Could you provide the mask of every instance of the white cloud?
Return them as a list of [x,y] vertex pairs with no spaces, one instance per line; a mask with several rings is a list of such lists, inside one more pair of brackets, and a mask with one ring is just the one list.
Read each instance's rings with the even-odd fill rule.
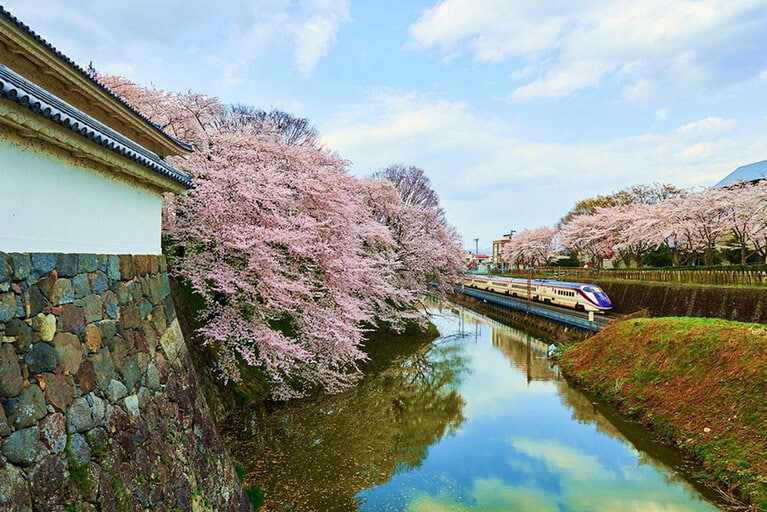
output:
[[[766,38],[763,28],[767,20],[767,13],[759,0],[682,0],[670,3],[664,0],[597,2],[560,2],[556,6],[534,0],[507,2],[500,0],[443,0],[435,7],[426,11],[410,28],[412,43],[415,48],[436,47],[447,53],[470,52],[477,61],[508,62],[511,77],[519,75],[519,70],[531,71],[531,62],[538,64],[538,73],[525,83],[512,84],[511,98],[516,100],[559,99],[589,87],[608,82],[621,88],[626,100],[643,100],[655,94],[717,94],[722,86],[731,86],[758,79],[767,67],[767,57],[762,50]],[[733,73],[733,61],[740,63],[737,72]]]
[[[329,53],[341,25],[351,21],[347,0],[223,0],[213,3],[202,0],[163,0],[139,0],[129,3],[82,0],[75,9],[60,0],[6,0],[6,8],[53,42],[55,46],[84,67],[91,59],[99,70],[119,69],[129,78],[144,83],[150,81],[138,74],[149,70],[155,78],[159,67],[184,67],[198,73],[201,59],[226,75],[220,82],[232,84],[243,83],[253,61],[269,52],[292,50],[294,68],[305,78],[314,72],[319,61]],[[186,51],[176,51],[177,45]]]
[[336,40],[336,34],[341,24],[351,21],[348,6],[348,0],[315,0],[311,2],[313,11],[308,19],[300,21],[296,26],[294,31],[295,43],[295,60],[298,69],[303,76],[308,76],[312,74],[319,60],[328,53],[331,45]]
[[523,130],[493,118],[484,117],[472,111],[468,104],[435,99],[431,96],[385,90],[372,95],[369,104],[343,107],[345,114],[323,128],[325,144],[353,162],[355,172],[363,176],[392,163],[419,165],[427,173],[446,207],[449,218],[468,240],[478,237],[486,244],[509,229],[534,228],[555,223],[580,199],[613,192],[634,184],[658,182],[687,187],[713,184],[737,166],[763,158],[763,148],[767,143],[767,119],[745,122],[711,116],[660,132],[598,141],[585,140],[570,142],[528,140]]
[[655,119],[663,121],[663,120],[667,120],[670,116],[670,110],[666,108],[663,108],[656,110],[654,114]]
[[734,119],[725,119],[718,117],[706,117],[706,118],[690,123],[683,125],[676,130],[680,133],[710,133],[725,132],[730,130],[735,126],[736,122]]

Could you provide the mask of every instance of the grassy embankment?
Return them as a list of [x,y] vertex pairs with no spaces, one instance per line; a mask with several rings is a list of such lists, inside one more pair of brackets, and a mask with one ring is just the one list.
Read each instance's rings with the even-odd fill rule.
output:
[[596,335],[567,349],[562,356],[560,364],[565,374],[584,388],[619,406],[622,411],[646,424],[663,439],[699,459],[702,464],[701,478],[750,504],[752,508],[767,511],[767,325],[735,322],[716,319],[686,318],[629,319],[613,325]]

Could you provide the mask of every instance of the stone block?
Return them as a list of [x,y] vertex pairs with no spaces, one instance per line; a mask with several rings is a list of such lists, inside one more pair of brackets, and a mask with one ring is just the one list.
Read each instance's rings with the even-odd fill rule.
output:
[[122,321],[122,325],[124,329],[139,328],[141,323],[140,312],[138,307],[135,303],[131,302],[122,307],[120,316]]
[[91,286],[90,281],[87,274],[78,274],[72,278],[72,284],[74,291],[74,295],[75,299],[80,299],[86,296],[91,294]]
[[28,278],[32,269],[32,263],[29,254],[19,253],[11,253],[10,258],[11,266],[13,270],[13,279],[17,281],[24,280]]
[[151,303],[148,300],[144,299],[139,303],[139,307],[140,317],[142,322],[152,313],[153,307]]
[[83,351],[82,346],[78,337],[71,333],[65,333],[61,332],[56,334],[53,340],[53,344],[56,354],[58,362],[61,366],[62,371],[73,375],[77,373],[81,364],[83,356]]
[[8,263],[8,256],[5,252],[0,252],[0,283],[7,282],[11,281],[11,277],[12,273],[11,269]]
[[125,344],[129,352],[129,353],[140,352],[147,353],[148,349],[147,342],[143,330],[132,330],[124,332]]
[[103,297],[104,311],[105,317],[114,320],[118,318],[119,305],[117,295],[113,291],[109,290],[104,293]]
[[57,454],[62,453],[65,449],[67,440],[66,425],[66,420],[64,415],[60,413],[52,413],[44,417],[38,424],[40,436],[42,441],[52,453]]
[[78,272],[78,254],[58,254],[58,259],[57,270],[60,277],[74,277]]
[[93,364],[93,368],[97,387],[105,391],[114,375],[114,364],[108,348],[103,348],[93,356],[90,359]]
[[124,363],[122,373],[123,381],[129,393],[134,392],[136,386],[140,381],[142,375],[135,355],[128,358]]
[[39,432],[37,427],[19,429],[4,440],[2,446],[2,452],[8,461],[14,464],[26,467],[31,466],[35,460],[42,447],[40,441]]
[[0,510],[6,510],[16,512],[33,512],[28,483],[21,470],[10,464],[4,464],[0,469]]
[[33,375],[51,371],[55,369],[57,362],[57,357],[56,352],[52,345],[46,342],[34,343],[27,352],[24,358],[29,373]]
[[83,394],[89,393],[96,388],[96,380],[94,366],[91,360],[84,358],[76,375],[76,382],[77,386]]
[[124,365],[129,355],[129,350],[125,342],[126,340],[119,336],[115,336],[110,340],[108,340],[109,348],[115,371],[122,373]]
[[32,384],[22,391],[22,392],[11,406],[10,411],[6,408],[7,417],[10,424],[17,429],[19,429],[33,426],[46,415],[47,411],[45,400],[43,392],[39,386]]
[[85,396],[74,399],[66,414],[67,424],[67,430],[70,432],[83,432],[94,428],[96,425],[92,415],[90,406]]
[[108,290],[109,284],[107,276],[104,272],[97,271],[88,275],[93,293],[101,295]]
[[[154,327],[152,323],[144,322],[142,325],[142,331],[147,348],[147,353],[153,356],[155,352],[157,346],[159,342],[158,330]],[[164,332],[165,328],[161,331]]]
[[75,299],[74,287],[71,279],[63,278],[57,278],[53,287],[52,294],[50,298],[52,305],[59,305],[73,303]]
[[67,499],[62,495],[66,494],[67,467],[63,460],[57,455],[49,455],[44,458],[30,471],[29,475],[30,489],[34,500],[35,510],[67,510],[58,504]]
[[4,343],[0,345],[0,397],[9,398],[17,396],[23,389],[24,383],[17,355],[13,347],[9,344]]
[[124,406],[126,411],[131,418],[134,422],[138,420],[140,414],[138,397],[134,394],[127,396],[124,400]]
[[178,321],[174,320],[162,335],[160,339],[160,343],[167,359],[168,363],[172,366],[176,366],[179,355],[185,348],[183,336]]
[[11,434],[11,428],[4,410],[1,406],[0,409],[0,437],[6,437]]
[[53,294],[53,289],[57,279],[58,279],[58,273],[54,270],[46,276],[42,278],[35,282],[35,284],[48,300],[50,300]]
[[74,461],[77,465],[81,466],[90,462],[91,456],[90,448],[85,438],[80,434],[71,434],[68,450],[68,454]]
[[109,255],[107,260],[106,273],[108,278],[113,281],[117,281],[121,279],[120,266],[120,260],[118,256],[114,255]]
[[82,305],[86,324],[88,324],[102,320],[103,316],[103,300],[99,295],[91,294],[84,298],[78,303],[75,305]]
[[148,258],[149,272],[151,274],[156,274],[160,271],[159,268],[159,257],[156,255],[148,255],[147,258]]
[[78,263],[78,273],[86,273],[95,272],[98,268],[99,262],[97,254],[79,254]]
[[172,297],[170,294],[163,299],[163,304],[165,311],[166,318],[169,323],[176,319],[176,313],[175,308]]
[[85,340],[84,344],[86,349],[89,354],[95,353],[103,347],[102,338],[103,335],[101,329],[95,324],[91,323],[91,324],[86,325],[85,332]]
[[155,364],[150,362],[147,367],[147,369],[144,378],[144,385],[149,389],[155,391],[159,391],[161,387],[159,371]]
[[21,354],[26,352],[32,343],[32,329],[27,323],[19,319],[14,319],[6,324],[5,331],[6,336],[10,336],[15,338],[14,345],[17,352]]
[[38,320],[39,333],[42,341],[47,342],[51,342],[55,336],[57,323],[56,318],[53,314],[41,314],[43,313],[37,315],[36,320]]
[[43,382],[45,383],[45,388],[44,395],[46,399],[57,411],[64,412],[68,409],[71,403],[76,396],[76,389],[74,383],[73,377],[69,375],[47,373],[42,375]]
[[115,291],[118,301],[119,305],[124,305],[132,300],[132,292],[134,284],[132,281],[122,281],[117,284]]
[[23,302],[21,294],[16,294],[15,298],[16,306],[16,316],[19,318],[25,318],[26,316],[26,309]]
[[46,298],[37,286],[33,285],[28,288],[26,296],[27,300],[27,317],[33,317],[42,312],[46,305]]
[[133,255],[119,255],[119,267],[120,271],[121,279],[126,280],[132,279],[136,274],[134,263]]
[[71,304],[67,304],[62,307],[59,324],[59,331],[64,332],[69,332],[77,334],[83,334],[85,327],[85,317],[83,308]]
[[150,273],[149,270],[149,265],[148,256],[144,255],[135,255],[133,258],[136,275],[143,276]]
[[128,391],[125,385],[121,382],[119,380],[113,379],[110,383],[105,393],[105,397],[106,396],[110,403],[115,404],[125,397],[127,395]]
[[107,320],[98,321],[97,326],[101,331],[103,340],[110,340],[116,335],[117,331],[117,326],[115,321],[107,319]]
[[56,268],[58,260],[58,255],[54,253],[34,253],[31,255],[32,271],[38,276],[44,276]]
[[9,292],[0,295],[0,323],[4,323],[9,321],[16,316],[17,311],[17,307],[16,298],[14,293]]

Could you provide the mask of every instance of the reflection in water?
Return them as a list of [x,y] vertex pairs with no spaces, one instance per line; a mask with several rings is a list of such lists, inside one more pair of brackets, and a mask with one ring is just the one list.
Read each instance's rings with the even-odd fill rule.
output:
[[222,430],[234,459],[249,471],[245,482],[263,487],[269,510],[326,510],[353,511],[358,509],[359,500],[355,497],[359,491],[386,482],[396,473],[418,467],[426,455],[429,446],[458,430],[463,420],[462,409],[465,403],[457,390],[467,363],[459,346],[439,343],[423,345],[413,352],[412,343],[391,342],[388,366],[376,368],[354,389],[342,394],[240,410],[227,419]]
[[546,360],[546,345],[519,331],[462,308],[434,320],[443,335],[435,343],[417,348],[403,340],[393,343],[388,365],[371,365],[367,376],[356,389],[344,394],[241,411],[229,419],[224,432],[235,460],[250,470],[245,482],[264,487],[268,510],[515,511],[626,510],[647,511],[716,511],[676,472],[683,465],[674,452],[651,441],[646,433],[570,386]]

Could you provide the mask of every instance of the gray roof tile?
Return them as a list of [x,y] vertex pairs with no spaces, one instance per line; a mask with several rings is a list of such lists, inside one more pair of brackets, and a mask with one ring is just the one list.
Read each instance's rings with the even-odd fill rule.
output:
[[192,187],[192,176],[176,169],[165,162],[159,156],[103,124],[31,82],[0,63],[0,94],[6,98],[19,104],[62,126],[71,130],[96,143],[179,183],[188,188]]
[[149,124],[156,130],[179,147],[186,151],[193,151],[193,147],[188,143],[177,139],[164,131],[161,125],[153,121],[141,113],[129,104],[123,99],[97,80],[89,73],[61,52],[39,35],[0,5],[0,14],[12,22],[19,28],[25,32],[50,51],[72,68],[89,80],[131,111],[135,115],[145,122]]

